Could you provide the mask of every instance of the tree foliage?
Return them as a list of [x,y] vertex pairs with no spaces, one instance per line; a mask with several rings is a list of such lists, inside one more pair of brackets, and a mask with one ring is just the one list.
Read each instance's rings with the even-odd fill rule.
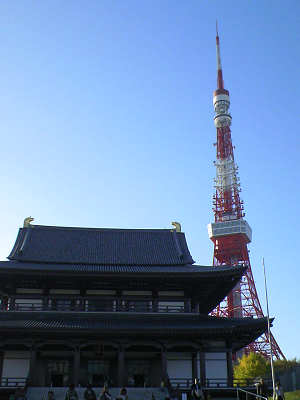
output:
[[[234,379],[247,380],[245,379],[253,380],[254,378],[270,376],[271,374],[271,369],[269,360],[266,360],[261,354],[251,352],[249,355],[243,355],[239,361],[234,367]],[[276,374],[280,374],[296,366],[300,366],[300,362],[295,358],[290,360],[274,360],[274,369]]]
[[275,360],[273,364],[274,364],[274,370],[279,373],[284,372],[290,369],[300,365],[299,361],[296,360],[296,358],[289,360]]
[[239,361],[234,367],[234,379],[244,380],[248,379],[253,380],[254,378],[263,377],[268,373],[268,364],[266,359],[261,355],[257,353],[252,352],[247,355],[243,355]]

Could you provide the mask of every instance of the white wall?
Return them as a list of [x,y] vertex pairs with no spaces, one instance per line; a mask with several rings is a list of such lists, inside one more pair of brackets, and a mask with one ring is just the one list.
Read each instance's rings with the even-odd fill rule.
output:
[[21,378],[25,378],[29,375],[30,356],[30,352],[5,351],[3,361],[2,378],[14,378],[18,377]]
[[[212,380],[216,379],[215,384],[216,385],[218,381],[218,379],[227,379],[227,363],[226,352],[221,352],[217,353],[205,353],[206,378],[208,379],[212,379]],[[211,385],[215,382],[210,382]]]
[[191,353],[168,353],[167,356],[167,372],[170,379],[179,378],[187,378],[192,379],[192,357]]

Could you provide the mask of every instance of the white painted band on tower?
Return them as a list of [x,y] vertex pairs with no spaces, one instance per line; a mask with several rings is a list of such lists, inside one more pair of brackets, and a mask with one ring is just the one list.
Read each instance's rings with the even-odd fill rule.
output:
[[248,242],[251,242],[252,238],[252,230],[247,221],[242,219],[237,219],[239,220],[233,220],[214,223],[212,223],[208,224],[208,231],[209,237],[210,239],[223,236],[226,236],[238,234],[242,234],[246,236]]

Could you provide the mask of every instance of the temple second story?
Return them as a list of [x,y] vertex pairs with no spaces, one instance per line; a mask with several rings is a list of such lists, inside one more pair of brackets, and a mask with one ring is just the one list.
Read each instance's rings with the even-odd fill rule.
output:
[[189,251],[184,233],[177,229],[103,229],[28,225],[20,229],[14,246],[7,260],[0,262],[0,275],[1,305],[2,311],[57,311],[66,312],[70,311],[87,312],[172,312],[208,314],[226,295],[242,276],[244,269],[228,266],[217,268],[195,265]]

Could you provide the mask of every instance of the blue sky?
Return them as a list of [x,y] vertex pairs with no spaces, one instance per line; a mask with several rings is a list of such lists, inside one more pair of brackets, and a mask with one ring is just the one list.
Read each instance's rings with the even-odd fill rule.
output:
[[261,258],[265,256],[270,300],[270,314],[275,317],[273,333],[286,356],[300,358],[298,297],[300,276],[298,264],[299,238],[299,114],[300,14],[299,0],[278,1],[274,0],[235,1],[201,0],[178,1],[170,0],[44,0],[20,0],[0,2],[0,125],[1,145],[0,149],[2,194],[0,200],[2,212],[0,231],[0,257],[4,260],[12,248],[18,229],[28,215],[35,217],[35,223],[45,225],[138,228],[169,228],[173,220],[180,221],[186,234],[192,255],[198,264],[211,265],[213,249],[207,235],[207,224],[213,220],[212,205],[216,132],[213,123],[212,93],[216,86],[215,22],[218,18],[225,86],[231,93],[232,135],[240,175],[247,220],[253,230],[253,241],[249,247],[253,273],[262,305],[265,310]]

